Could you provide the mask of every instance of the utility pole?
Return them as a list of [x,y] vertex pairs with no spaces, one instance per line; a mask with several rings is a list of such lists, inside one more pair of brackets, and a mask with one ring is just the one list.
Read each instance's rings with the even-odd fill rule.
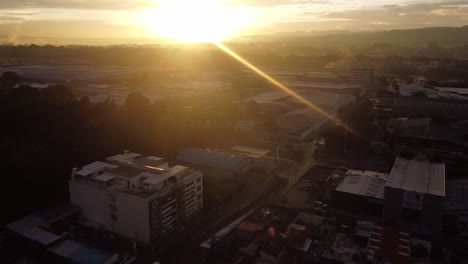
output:
[[347,137],[348,131],[347,127],[348,129],[347,123],[348,115],[348,111],[346,111],[345,115],[344,126],[343,126],[345,134],[344,137],[344,141],[343,152],[346,153],[347,151]]

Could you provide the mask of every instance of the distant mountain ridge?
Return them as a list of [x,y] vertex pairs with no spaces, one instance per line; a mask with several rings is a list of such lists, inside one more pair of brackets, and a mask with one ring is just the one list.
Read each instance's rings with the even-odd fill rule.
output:
[[330,31],[325,34],[317,32],[303,32],[279,33],[271,35],[251,36],[250,42],[261,41],[282,42],[294,44],[305,44],[325,46],[367,46],[374,43],[386,43],[394,45],[409,46],[427,46],[428,43],[433,42],[443,46],[459,46],[468,44],[468,25],[461,27],[436,27],[413,29],[363,32],[340,31],[336,32]]

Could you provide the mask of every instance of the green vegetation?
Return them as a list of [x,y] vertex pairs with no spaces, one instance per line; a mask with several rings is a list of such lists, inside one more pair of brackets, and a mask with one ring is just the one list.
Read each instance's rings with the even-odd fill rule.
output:
[[[2,172],[4,189],[1,193],[0,201],[5,213],[0,220],[0,225],[20,216],[68,199],[67,184],[71,169],[119,153],[127,149],[147,155],[157,155],[172,160],[181,149],[187,147],[220,147],[231,144],[236,135],[231,123],[249,117],[250,111],[240,105],[232,103],[233,93],[225,91],[186,98],[173,98],[153,103],[139,93],[130,93],[124,107],[118,106],[110,100],[95,104],[90,103],[87,97],[76,100],[72,92],[64,86],[54,86],[39,90],[26,86],[10,89],[3,87],[3,92],[0,96],[0,119],[3,123],[0,135],[0,168]],[[205,102],[217,102],[211,104]]]

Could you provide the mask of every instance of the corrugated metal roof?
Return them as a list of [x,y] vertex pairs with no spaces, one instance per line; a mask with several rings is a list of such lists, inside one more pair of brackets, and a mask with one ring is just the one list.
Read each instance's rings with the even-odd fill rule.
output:
[[7,225],[6,227],[12,231],[29,239],[33,241],[36,241],[44,245],[48,245],[57,240],[61,237],[50,232],[40,229],[39,226],[47,221],[35,215],[31,215],[26,217],[25,217]]
[[234,155],[221,151],[215,151],[203,149],[185,149],[177,155],[177,160],[183,162],[201,166],[212,167],[216,168],[230,171],[239,172],[242,167],[241,165],[247,157],[239,155]]
[[445,164],[441,163],[430,163],[426,161],[416,160],[408,160],[401,158],[397,158],[391,171],[386,186],[399,189],[421,193],[426,193],[439,196],[445,196]]
[[135,158],[141,157],[141,154],[135,153],[123,153],[125,154],[120,154],[110,157],[106,158],[107,161],[117,161],[122,162],[134,159]]
[[243,146],[236,145],[230,149],[234,152],[244,155],[254,158],[260,158],[264,156],[270,152],[270,150],[266,150],[254,148]]
[[94,178],[96,180],[106,182],[111,180],[115,178],[116,177],[111,175],[105,174],[101,174],[103,175],[99,175]]
[[384,195],[385,184],[387,180],[387,174],[379,173],[377,172],[365,171],[349,170],[346,176],[343,180],[338,186],[335,191],[337,191],[355,194],[365,196],[381,199],[383,199]]

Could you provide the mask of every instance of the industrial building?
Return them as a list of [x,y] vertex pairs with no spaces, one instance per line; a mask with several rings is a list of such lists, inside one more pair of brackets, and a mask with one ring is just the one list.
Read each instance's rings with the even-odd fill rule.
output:
[[432,163],[422,160],[408,160],[401,158],[397,158],[390,173],[388,180],[385,186],[383,216],[386,221],[396,223],[402,221],[412,225],[417,231],[424,232],[428,231],[437,232],[441,231],[442,215],[444,207],[445,189],[445,164],[439,163]]
[[125,152],[121,154],[107,158],[105,162],[97,161],[82,167],[74,169],[69,182],[70,196],[71,203],[81,209],[81,216],[90,224],[119,235],[124,238],[141,243],[158,243],[164,237],[194,217],[203,207],[203,176],[201,172],[179,165],[171,166],[161,158],[150,156],[145,158],[136,153]]
[[348,170],[344,178],[334,191],[332,195],[332,206],[335,208],[359,214],[372,215],[378,217],[382,216],[382,208],[384,197],[385,184],[386,184],[388,178],[388,174],[371,171],[352,170]]
[[130,256],[123,256],[107,247],[103,247],[91,241],[80,239],[69,233],[66,227],[79,213],[80,209],[74,206],[67,204],[62,204],[35,213],[24,217],[6,225],[6,230],[8,234],[13,234],[16,239],[9,241],[26,249],[33,258],[41,263],[61,264],[65,263],[76,264],[112,264],[131,263]]
[[383,219],[387,224],[404,223],[410,226],[413,231],[421,233],[436,232],[441,231],[445,194],[445,163],[431,163],[425,160],[408,160],[397,157],[390,174],[368,171],[349,170],[333,192],[331,202],[332,207],[346,214],[359,219],[372,218],[378,220]]
[[239,175],[245,175],[252,167],[252,158],[242,155],[233,154],[218,150],[198,149],[193,148],[189,149],[185,149],[178,154],[176,158],[179,163],[195,168],[202,171],[206,177],[226,178],[230,178]]

